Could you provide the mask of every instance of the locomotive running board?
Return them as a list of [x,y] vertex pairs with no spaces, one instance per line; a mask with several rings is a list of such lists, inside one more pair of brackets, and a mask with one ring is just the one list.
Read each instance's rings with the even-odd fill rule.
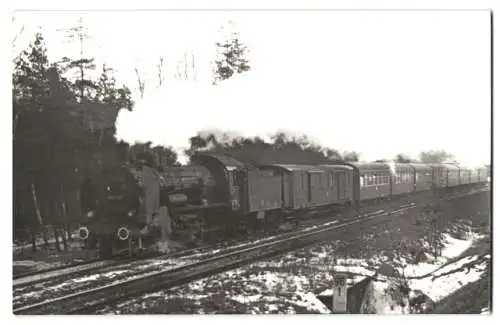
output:
[[175,212],[186,212],[202,210],[209,209],[226,207],[229,208],[229,205],[224,203],[213,203],[215,204],[201,205],[193,205],[177,207],[172,207],[168,209],[172,211]]

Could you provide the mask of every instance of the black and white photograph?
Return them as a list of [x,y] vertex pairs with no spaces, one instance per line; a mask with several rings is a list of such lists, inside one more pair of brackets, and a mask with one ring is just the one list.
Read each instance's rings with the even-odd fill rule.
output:
[[310,314],[339,315],[492,314],[493,100],[493,26],[497,13],[490,9],[353,9],[227,8],[208,9],[207,5],[185,9],[62,9],[12,10],[8,69],[11,74],[12,104],[12,145],[12,185],[4,184],[12,196],[12,236],[5,248],[12,259],[12,313],[16,319],[31,315],[289,315]]

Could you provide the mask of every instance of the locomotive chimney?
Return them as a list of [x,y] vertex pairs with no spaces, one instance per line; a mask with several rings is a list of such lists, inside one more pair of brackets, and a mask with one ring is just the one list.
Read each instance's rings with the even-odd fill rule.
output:
[[126,163],[128,159],[128,156],[129,144],[125,142],[121,141],[120,142],[116,144],[116,157],[119,163]]

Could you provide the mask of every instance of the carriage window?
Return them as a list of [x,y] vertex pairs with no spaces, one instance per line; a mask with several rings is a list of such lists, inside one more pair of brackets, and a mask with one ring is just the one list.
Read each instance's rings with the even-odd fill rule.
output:
[[365,186],[364,181],[364,175],[363,175],[361,176],[360,177],[360,185],[361,187]]
[[374,178],[373,175],[370,174],[368,175],[367,186],[372,186],[374,182]]

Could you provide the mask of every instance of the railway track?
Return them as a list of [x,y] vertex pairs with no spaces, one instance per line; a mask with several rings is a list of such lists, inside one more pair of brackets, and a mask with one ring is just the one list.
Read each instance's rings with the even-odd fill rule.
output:
[[[167,257],[167,254],[156,254],[123,260],[93,260],[87,261],[70,266],[63,266],[44,270],[37,272],[30,272],[23,276],[14,277],[13,284],[14,289],[29,285],[31,286],[42,282],[51,281],[61,278],[77,277],[92,272],[94,273],[104,269],[127,264]],[[168,254],[168,257],[175,258],[197,253],[209,247],[204,247],[182,250],[174,253]]]
[[[192,261],[205,259],[217,254],[226,253],[261,243],[269,242],[290,236],[290,233],[284,233],[277,235],[264,238],[250,238],[245,241],[226,242],[224,246],[220,245],[210,247],[204,250],[196,249],[194,254],[177,254],[178,260],[173,261],[174,255],[165,255],[141,261],[136,261],[124,263],[120,261],[112,264],[103,264],[97,265],[92,269],[85,268],[76,270],[71,269],[61,273],[35,279],[27,279],[23,282],[18,281],[14,286],[14,308],[27,304],[35,304],[42,301],[77,291],[84,291],[90,289],[108,282],[115,282],[120,279],[139,276],[143,274],[148,274],[163,267],[169,266],[171,261],[176,265],[182,265],[186,259]],[[299,229],[294,231],[295,234],[309,231],[318,227],[317,221],[315,225],[309,225],[305,224]],[[323,227],[343,220],[330,220],[327,222],[319,225]],[[383,212],[383,210],[379,210],[363,214],[362,216],[368,216]],[[351,220],[349,217],[344,220]]]
[[[268,238],[248,244],[243,244],[227,248],[220,251],[198,255],[199,260],[190,261],[170,268],[160,268],[155,271],[150,271],[112,283],[107,283],[96,288],[89,288],[58,297],[34,302],[15,304],[14,309],[14,314],[47,314],[62,313],[84,314],[96,309],[105,304],[152,291],[159,288],[168,288],[214,273],[220,272],[230,268],[285,251],[298,248],[319,241],[317,236],[355,224],[385,216],[401,213],[416,206],[415,204],[408,204],[390,212],[382,212],[378,211],[362,215],[352,219],[348,222],[331,221],[321,225],[312,226],[298,231]],[[457,196],[442,199],[446,200],[472,194],[470,192]]]
[[368,220],[403,212],[416,206],[415,204],[405,206],[393,211],[389,212],[367,214],[366,216],[342,223],[332,221],[322,226],[315,226],[289,234],[281,236],[277,239],[269,239],[239,248],[233,247],[206,258],[170,268],[150,272],[131,278],[98,287],[71,293],[66,295],[33,303],[14,306],[14,314],[53,314],[57,313],[74,314],[85,314],[108,303],[144,293],[160,288],[166,288],[181,284],[209,274],[219,272],[259,259],[317,242],[319,235]]

